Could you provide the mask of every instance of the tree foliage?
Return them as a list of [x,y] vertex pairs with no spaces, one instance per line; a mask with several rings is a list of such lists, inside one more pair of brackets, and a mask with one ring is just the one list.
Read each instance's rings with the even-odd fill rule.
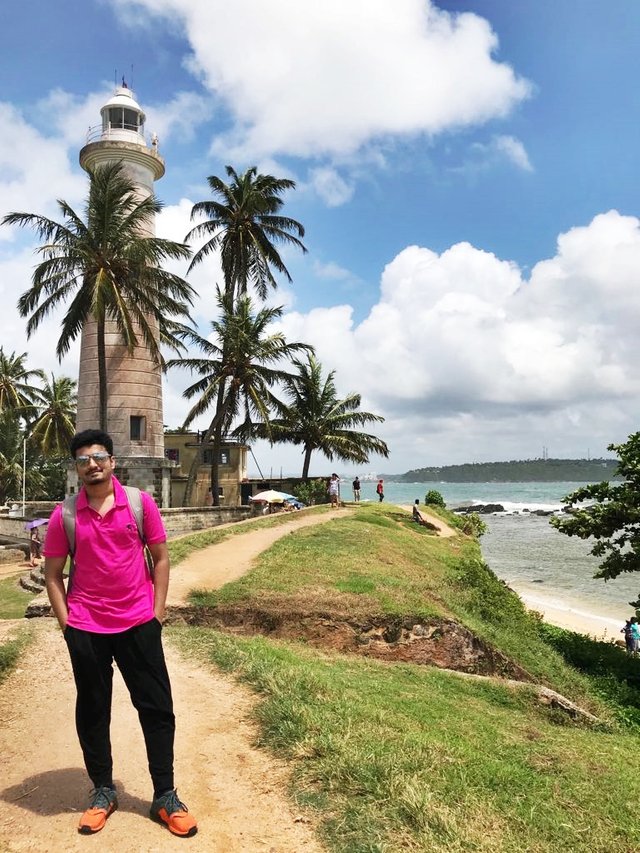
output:
[[63,199],[57,202],[64,221],[57,222],[41,215],[14,212],[4,217],[3,224],[30,227],[43,242],[37,251],[42,259],[33,272],[31,287],[18,300],[19,313],[27,319],[27,335],[31,336],[49,314],[61,305],[67,304],[56,349],[59,360],[68,350],[89,319],[96,321],[101,429],[107,429],[107,371],[105,349],[106,322],[114,323],[121,341],[130,355],[141,342],[157,362],[162,363],[159,341],[158,324],[170,336],[170,318],[186,318],[195,291],[182,279],[160,267],[166,259],[177,260],[190,258],[190,251],[186,245],[151,236],[149,227],[162,205],[154,195],[141,198],[135,183],[126,175],[121,162],[96,167],[90,174],[90,185],[84,216],[79,215]]
[[186,237],[187,241],[205,237],[205,244],[194,254],[189,271],[212,253],[219,252],[224,279],[225,290],[234,298],[247,294],[249,286],[253,286],[259,298],[264,301],[269,287],[277,288],[274,272],[281,274],[290,282],[291,277],[277,248],[279,245],[298,248],[303,252],[307,251],[301,240],[304,235],[304,227],[296,220],[279,214],[284,202],[282,196],[285,191],[295,187],[295,181],[258,173],[255,166],[240,175],[228,164],[225,171],[231,180],[227,183],[215,175],[207,179],[214,198],[197,203],[192,207],[191,220],[204,216],[205,220],[193,228]]
[[235,429],[237,437],[246,437],[251,434],[253,422],[257,419],[268,425],[273,386],[290,378],[283,364],[302,351],[310,349],[309,345],[301,343],[288,343],[282,333],[269,331],[269,326],[281,317],[281,307],[263,308],[254,312],[251,298],[245,295],[234,300],[231,293],[218,289],[217,294],[220,317],[211,323],[212,341],[192,333],[189,338],[201,350],[202,356],[174,359],[167,366],[184,368],[201,377],[183,392],[184,397],[195,401],[184,421],[184,427],[188,427],[194,419],[213,409],[214,415],[200,445],[190,472],[185,493],[185,505],[189,505],[198,468],[202,461],[203,451],[210,446],[212,451],[211,484],[214,505],[218,505],[218,468],[220,451],[224,435],[240,417],[242,422]]
[[339,397],[335,383],[335,370],[324,376],[321,364],[311,352],[305,361],[293,360],[297,373],[283,381],[286,402],[275,401],[276,417],[272,418],[268,427],[263,426],[260,435],[275,442],[287,442],[302,446],[304,455],[302,478],[308,477],[311,456],[314,451],[320,451],[331,461],[335,459],[362,464],[368,462],[370,454],[378,454],[388,458],[389,452],[386,443],[372,434],[362,432],[356,428],[375,422],[383,422],[383,417],[360,409],[361,395],[352,392],[343,398]]
[[447,507],[445,501],[442,495],[438,490],[432,489],[427,492],[425,496],[425,504],[430,505],[438,506],[443,508]]
[[631,435],[625,443],[607,447],[618,455],[617,474],[624,479],[619,483],[604,482],[583,486],[565,497],[565,501],[572,511],[568,518],[553,517],[550,523],[565,535],[594,540],[590,553],[601,559],[600,567],[595,576],[607,580],[614,579],[622,573],[640,571],[640,431]]

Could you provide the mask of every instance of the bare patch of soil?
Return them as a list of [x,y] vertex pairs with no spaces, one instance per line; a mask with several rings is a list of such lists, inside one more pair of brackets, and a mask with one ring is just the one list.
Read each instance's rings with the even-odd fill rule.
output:
[[296,611],[287,600],[272,607],[237,606],[192,607],[188,606],[171,609],[167,620],[174,624],[200,625],[245,635],[259,634],[285,640],[302,641],[312,646],[394,662],[413,663],[484,675],[496,675],[524,681],[534,681],[531,675],[500,652],[477,637],[464,626],[452,619],[435,618],[374,616],[356,617],[344,613]]

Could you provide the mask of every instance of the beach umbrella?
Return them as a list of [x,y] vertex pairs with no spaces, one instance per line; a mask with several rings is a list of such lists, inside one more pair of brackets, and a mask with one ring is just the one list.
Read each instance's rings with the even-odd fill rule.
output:
[[30,530],[32,529],[48,523],[50,519],[41,518],[37,518],[32,520],[25,523],[24,528],[26,530]]
[[297,509],[301,509],[305,507],[307,505],[305,504],[294,497],[291,497],[286,500],[286,502],[292,505]]
[[250,500],[255,502],[278,503],[283,503],[286,499],[287,496],[282,492],[271,489],[257,494],[249,498]]

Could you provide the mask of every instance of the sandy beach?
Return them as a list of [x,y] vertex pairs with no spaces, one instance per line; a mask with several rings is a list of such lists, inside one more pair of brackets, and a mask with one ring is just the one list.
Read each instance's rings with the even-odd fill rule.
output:
[[546,622],[556,626],[588,635],[597,639],[612,640],[623,640],[621,630],[627,618],[633,615],[632,607],[618,608],[604,605],[596,609],[591,602],[583,602],[577,597],[570,598],[565,595],[550,593],[545,595],[537,590],[532,590],[529,584],[511,583],[511,587],[520,597],[528,609],[542,613]]

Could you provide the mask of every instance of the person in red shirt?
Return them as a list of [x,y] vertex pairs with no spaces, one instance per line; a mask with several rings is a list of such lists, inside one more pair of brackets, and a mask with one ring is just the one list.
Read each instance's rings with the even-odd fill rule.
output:
[[379,502],[382,502],[384,499],[384,490],[383,481],[384,480],[380,479],[377,484],[376,491],[379,497]]
[[190,837],[197,833],[197,823],[178,798],[173,779],[173,760],[175,725],[171,688],[162,648],[161,634],[169,579],[169,558],[164,527],[158,508],[150,495],[141,491],[145,541],[153,559],[154,569],[152,578],[144,558],[144,546],[126,493],[114,475],[115,463],[112,438],[101,430],[85,430],[72,438],[71,451],[82,486],[76,502],[74,565],[73,580],[65,591],[63,572],[70,550],[64,526],[61,504],[52,512],[44,545],[46,587],[52,608],[62,629],[69,652],[77,691],[76,726],[87,772],[93,783],[90,805],[80,819],[78,831],[84,835],[100,831],[118,804],[113,778],[110,731],[113,660],[117,663],[138,714],[143,732],[154,790],[150,815],[176,835]]

